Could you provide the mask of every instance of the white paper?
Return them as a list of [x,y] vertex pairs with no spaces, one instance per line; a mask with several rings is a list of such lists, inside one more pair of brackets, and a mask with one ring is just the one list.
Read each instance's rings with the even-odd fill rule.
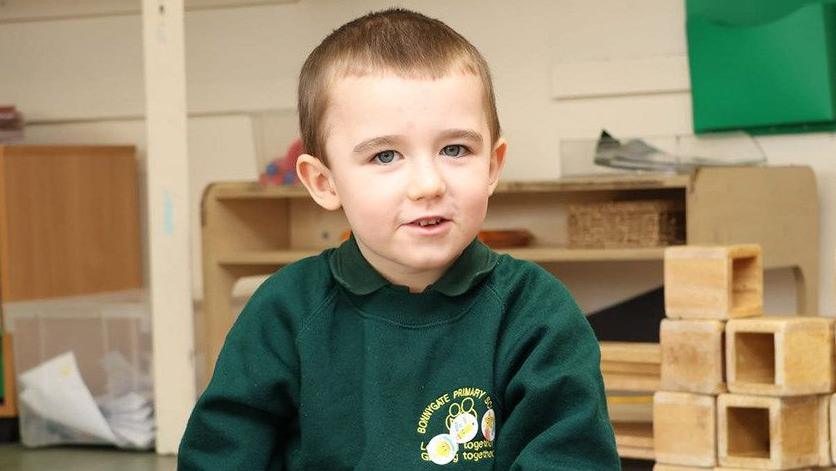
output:
[[19,399],[36,414],[42,418],[55,422],[63,426],[114,444],[117,440],[80,375],[74,354],[67,352],[21,374],[20,379],[23,390]]
[[123,429],[114,429],[114,432],[117,438],[117,445],[123,448],[127,448],[146,449],[151,447],[155,439],[155,431],[145,432],[141,431],[137,431],[121,428]]
[[97,399],[99,406],[106,415],[113,415],[123,413],[133,413],[145,409],[152,409],[152,400],[144,395],[138,393],[132,392],[115,398],[108,396],[103,396]]
[[101,363],[107,372],[109,390],[109,394],[97,398],[97,402],[109,426],[116,437],[118,446],[125,448],[148,448],[154,443],[156,428],[153,412],[153,402],[150,384],[150,380],[143,377],[138,370],[118,352],[109,352]]

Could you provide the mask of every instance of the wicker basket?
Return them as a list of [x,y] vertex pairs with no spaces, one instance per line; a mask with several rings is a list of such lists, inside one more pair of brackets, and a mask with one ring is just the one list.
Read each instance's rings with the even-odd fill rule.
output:
[[685,242],[685,216],[683,202],[670,200],[642,200],[636,201],[583,203],[568,205],[569,220],[568,225],[570,248],[631,248],[654,247],[681,244]]

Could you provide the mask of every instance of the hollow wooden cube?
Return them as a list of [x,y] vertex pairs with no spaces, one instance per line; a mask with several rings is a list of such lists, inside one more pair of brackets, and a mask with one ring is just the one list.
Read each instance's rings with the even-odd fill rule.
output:
[[752,319],[737,319],[728,321],[726,328],[726,354],[727,388],[732,393],[787,396],[830,393],[832,385],[832,353],[833,345],[832,320],[820,317],[761,317]]
[[827,420],[826,411],[821,405],[827,396],[774,397],[731,394],[722,394],[717,398],[718,422],[718,458],[721,466],[755,469],[789,469],[810,466],[818,466],[823,456],[822,448],[826,448]]
[[666,464],[709,467],[717,464],[716,401],[715,396],[677,392],[659,391],[654,394],[653,413],[654,445],[654,456],[658,463]]
[[712,247],[690,246],[670,247],[665,250],[664,269],[665,310],[668,317],[673,318],[704,319],[725,319],[756,316],[762,314],[763,302],[763,273],[761,249],[759,245],[737,245]]
[[714,394],[726,392],[724,367],[724,322],[713,320],[694,320],[662,319],[660,327],[661,368],[661,390]]

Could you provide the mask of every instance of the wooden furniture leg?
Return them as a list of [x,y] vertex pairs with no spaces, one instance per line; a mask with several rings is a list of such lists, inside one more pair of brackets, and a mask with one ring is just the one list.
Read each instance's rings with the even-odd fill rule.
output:
[[16,388],[13,351],[12,344],[12,335],[6,331],[2,336],[3,377],[4,391],[4,399],[0,406],[0,418],[13,417],[17,417],[16,395],[17,393]]

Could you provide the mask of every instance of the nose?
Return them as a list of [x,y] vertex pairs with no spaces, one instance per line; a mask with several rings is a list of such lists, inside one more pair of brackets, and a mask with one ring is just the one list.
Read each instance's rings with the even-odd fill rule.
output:
[[410,179],[408,184],[407,193],[408,198],[412,200],[432,199],[443,195],[446,191],[446,184],[436,165],[435,159],[432,158],[428,159],[417,159],[413,160],[413,167],[411,170]]

